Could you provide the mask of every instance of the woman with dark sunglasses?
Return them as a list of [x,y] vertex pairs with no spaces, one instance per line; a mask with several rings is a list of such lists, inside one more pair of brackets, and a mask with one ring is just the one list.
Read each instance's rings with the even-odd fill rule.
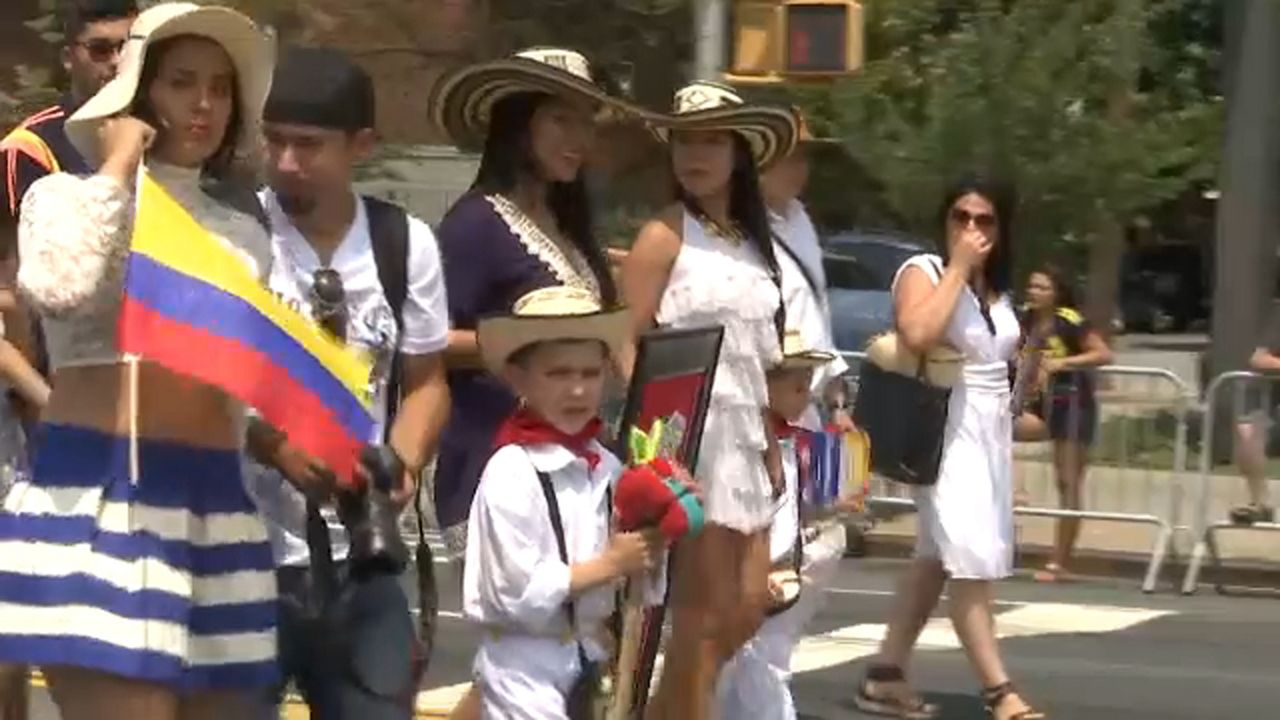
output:
[[862,711],[883,716],[915,719],[936,717],[939,709],[916,696],[904,674],[919,635],[948,584],[950,618],[983,687],[982,697],[990,715],[998,720],[1034,720],[1045,717],[1023,701],[1006,674],[997,643],[993,614],[993,583],[1011,574],[1014,547],[1012,461],[1013,418],[1008,364],[1017,351],[1021,329],[1010,298],[1013,193],[983,177],[967,177],[952,187],[945,197],[940,219],[946,230],[941,257],[923,253],[906,261],[893,282],[895,324],[901,339],[911,349],[922,354],[946,343],[964,354],[963,370],[951,393],[939,478],[935,485],[918,488],[916,499],[919,512],[916,556],[896,595],[893,614],[879,653],[859,685],[855,701]]

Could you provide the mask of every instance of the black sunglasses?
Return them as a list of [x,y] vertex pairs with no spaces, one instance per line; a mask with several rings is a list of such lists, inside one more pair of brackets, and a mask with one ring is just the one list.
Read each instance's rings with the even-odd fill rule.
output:
[[93,61],[102,62],[112,59],[120,53],[125,43],[125,40],[115,40],[104,38],[93,38],[93,39],[72,43],[76,46],[83,47]]
[[950,219],[962,227],[968,227],[971,222],[978,228],[982,230],[988,230],[992,228],[996,225],[996,219],[995,215],[988,213],[978,213],[974,214],[960,208],[953,208],[950,212]]
[[318,305],[328,308],[333,308],[345,304],[345,290],[341,275],[335,270],[331,268],[320,268],[313,273],[311,295]]

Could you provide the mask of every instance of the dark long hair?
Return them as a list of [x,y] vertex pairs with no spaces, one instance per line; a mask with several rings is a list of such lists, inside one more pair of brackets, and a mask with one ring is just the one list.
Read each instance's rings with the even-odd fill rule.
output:
[[[156,79],[165,57],[179,42],[192,39],[218,44],[215,39],[195,34],[182,34],[157,41],[147,49],[131,111],[133,115],[159,129],[158,116],[148,97],[149,88]],[[203,165],[203,174],[207,177],[221,181],[228,180],[235,160],[236,149],[240,139],[242,106],[243,100],[240,96],[238,77],[239,69],[232,63],[233,78],[232,109],[220,144],[216,151]]]
[[1036,274],[1043,275],[1049,279],[1054,291],[1054,302],[1056,307],[1063,307],[1077,309],[1077,296],[1075,287],[1070,277],[1062,266],[1051,262],[1046,262],[1032,269],[1028,276]]
[[[733,167],[729,181],[730,196],[729,203],[729,217],[744,233],[748,242],[752,244],[763,259],[770,276],[779,290],[780,310],[775,320],[779,327],[779,338],[784,334],[785,316],[781,303],[781,271],[773,246],[773,237],[767,209],[759,183],[759,174],[749,145],[743,136],[736,132],[730,133],[733,144]],[[687,192],[674,177],[674,168],[672,168],[673,184],[677,200],[694,216],[704,219],[708,216],[696,199]]]
[[984,263],[982,273],[987,292],[1002,294],[1009,292],[1012,286],[1012,275],[1013,219],[1017,202],[1015,190],[1008,184],[981,173],[969,173],[960,178],[947,189],[939,211],[939,222],[944,231],[939,251],[945,261],[949,259],[949,250],[946,232],[948,217],[952,207],[958,199],[969,194],[979,195],[992,204],[996,215],[998,237]]
[[[470,191],[488,194],[506,194],[514,189],[522,175],[539,176],[539,170],[531,148],[530,125],[535,111],[554,96],[546,93],[516,93],[498,101],[492,108],[489,127],[477,176]],[[591,202],[582,172],[571,182],[549,182],[547,202],[559,228],[573,245],[582,253],[599,284],[602,304],[607,307],[618,304],[618,292],[604,252],[594,238]]]

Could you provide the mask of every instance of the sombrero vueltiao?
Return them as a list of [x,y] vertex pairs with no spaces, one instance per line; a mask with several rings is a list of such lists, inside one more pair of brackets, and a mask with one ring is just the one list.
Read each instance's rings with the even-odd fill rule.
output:
[[767,167],[777,160],[787,156],[795,146],[798,136],[797,120],[795,114],[787,108],[762,105],[748,105],[732,87],[708,81],[696,81],[678,90],[675,95],[672,114],[657,122],[653,122],[654,132],[662,141],[667,142],[671,131],[732,131],[744,136],[759,167]]
[[781,370],[808,369],[820,367],[835,360],[836,354],[813,348],[806,344],[800,332],[794,329],[789,329],[784,333],[783,346],[783,359],[774,369]]
[[271,85],[275,52],[273,40],[245,15],[226,7],[197,5],[189,2],[165,2],[150,7],[136,17],[122,51],[118,74],[66,120],[65,130],[71,142],[93,167],[100,164],[97,130],[103,121],[129,110],[138,94],[146,53],[157,42],[178,36],[191,35],[207,38],[221,46],[229,56],[236,72],[238,98],[240,102],[240,127],[227,129],[236,133],[236,155],[245,158],[256,156],[259,146],[259,120]]
[[467,148],[478,148],[484,143],[493,106],[500,100],[513,94],[530,92],[583,98],[598,105],[640,117],[656,117],[656,115],[624,100],[611,95],[596,83],[587,58],[576,51],[559,48],[530,48],[509,57],[459,68],[443,77],[433,89],[430,105],[435,123],[444,129],[457,146]]
[[566,286],[553,286],[532,291],[521,297],[514,305],[510,314],[482,319],[477,326],[477,340],[482,361],[491,374],[501,375],[511,356],[520,349],[539,342],[551,341],[596,340],[606,345],[613,357],[619,357],[627,341],[630,328],[625,307],[604,309],[594,295],[585,290]]

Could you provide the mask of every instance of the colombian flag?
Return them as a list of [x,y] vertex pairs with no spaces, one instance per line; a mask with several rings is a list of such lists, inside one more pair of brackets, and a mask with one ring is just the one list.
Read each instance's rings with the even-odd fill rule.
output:
[[272,296],[231,248],[210,234],[144,171],[140,180],[119,328],[121,349],[219,388],[258,410],[265,420],[288,434],[289,440],[327,463],[340,478],[352,478],[358,451],[369,439],[373,426],[368,385],[371,367],[367,359],[328,336],[319,327]]

